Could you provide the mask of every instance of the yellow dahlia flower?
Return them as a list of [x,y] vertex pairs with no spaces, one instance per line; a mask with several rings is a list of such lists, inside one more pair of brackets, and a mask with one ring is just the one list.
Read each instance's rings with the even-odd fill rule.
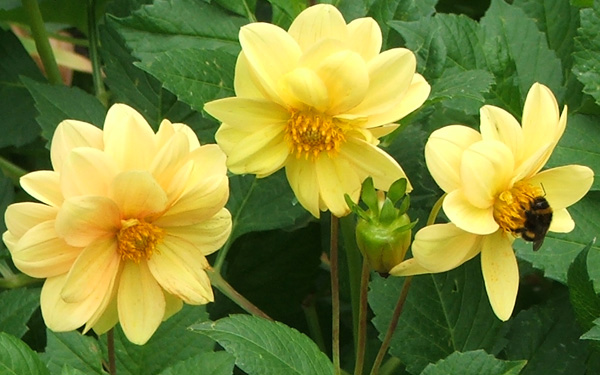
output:
[[163,120],[156,135],[140,114],[126,105],[116,104],[108,110],[103,131],[85,122],[66,120],[59,124],[53,137],[51,147],[52,171],[34,171],[22,177],[21,184],[24,190],[42,203],[17,203],[8,207],[5,216],[8,230],[2,235],[16,266],[24,273],[37,278],[46,278],[41,293],[41,307],[46,326],[55,331],[70,331],[85,324],[85,330],[92,328],[99,333],[105,332],[119,322],[129,340],[141,345],[150,338],[162,321],[179,310],[183,303],[204,304],[213,300],[211,285],[205,270],[209,265],[205,257],[222,246],[231,231],[231,215],[224,207],[229,194],[224,153],[215,145],[200,145],[194,133],[188,126]]
[[566,208],[581,199],[592,186],[594,172],[586,166],[571,165],[540,171],[547,161],[563,133],[567,122],[566,105],[561,115],[554,95],[546,86],[536,83],[530,89],[525,102],[521,127],[515,118],[503,109],[492,106],[483,106],[480,112],[480,133],[465,126],[453,125],[442,128],[432,133],[426,145],[425,152],[427,165],[434,179],[447,194],[443,202],[443,209],[451,223],[428,226],[417,232],[412,246],[413,258],[395,267],[390,273],[396,276],[430,272],[443,272],[459,266],[480,253],[483,276],[492,308],[499,319],[506,320],[512,315],[518,289],[519,273],[511,243],[518,237],[534,242],[534,249],[540,246],[547,231],[567,233],[574,228],[574,223]]
[[290,184],[300,203],[317,218],[321,211],[330,210],[335,216],[342,216],[350,212],[343,197],[346,192],[354,201],[358,200],[361,184],[368,175],[372,176],[377,189],[387,190],[392,183],[405,175],[398,163],[386,153],[377,147],[378,138],[394,130],[398,125],[391,124],[419,107],[427,98],[431,88],[421,75],[415,73],[416,61],[414,54],[407,49],[397,48],[380,53],[382,42],[381,30],[372,18],[360,18],[346,24],[341,13],[331,5],[319,4],[306,9],[293,22],[288,32],[272,24],[255,23],[242,27],[239,35],[242,51],[237,60],[234,83],[236,96],[207,103],[204,109],[223,123],[216,134],[217,142],[228,156],[227,165],[233,173],[267,176],[284,167]]

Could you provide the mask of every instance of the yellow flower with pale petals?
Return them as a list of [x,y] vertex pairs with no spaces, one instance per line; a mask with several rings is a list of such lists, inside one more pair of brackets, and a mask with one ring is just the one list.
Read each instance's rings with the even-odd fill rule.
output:
[[133,109],[123,104],[116,104],[108,110],[103,130],[84,122],[68,120],[59,123],[52,140],[51,150],[52,171],[34,171],[20,178],[23,189],[42,203],[17,203],[8,207],[5,217],[8,230],[2,235],[17,268],[35,278],[46,278],[41,293],[41,309],[46,326],[55,331],[71,331],[85,324],[85,330],[92,328],[99,333],[106,332],[119,321],[127,338],[134,343],[143,344],[150,338],[162,321],[181,309],[183,302],[190,304],[204,304],[213,300],[211,285],[205,270],[209,265],[205,257],[222,246],[231,232],[231,215],[224,207],[229,194],[225,154],[215,145],[200,145],[196,136],[188,126],[164,120],[155,134],[143,117]]
[[343,197],[346,192],[355,202],[359,198],[361,182],[372,175],[376,189],[387,190],[392,183],[405,175],[398,163],[378,147],[378,138],[397,128],[395,122],[418,108],[429,95],[430,87],[421,75],[415,73],[416,61],[414,54],[407,49],[397,48],[380,53],[382,42],[381,30],[372,18],[360,18],[346,24],[341,13],[331,5],[319,4],[306,9],[293,22],[288,32],[271,24],[255,23],[242,27],[239,35],[242,51],[237,60],[234,83],[236,96],[207,103],[204,109],[223,123],[216,134],[217,142],[228,156],[227,165],[236,174],[256,174],[259,178],[267,176],[284,167],[291,187],[300,203],[315,217],[319,217],[321,211],[330,210],[335,216],[342,216],[350,212]]
[[523,228],[530,224],[527,217],[536,208],[531,206],[532,198],[543,197],[553,211],[548,231],[563,233],[571,231],[575,225],[566,208],[580,200],[589,190],[593,182],[593,171],[586,166],[570,165],[541,171],[562,135],[567,121],[566,106],[561,115],[554,94],[545,86],[535,82],[528,94],[523,109],[522,128],[515,118],[503,109],[492,106],[483,106],[480,112],[480,133],[465,126],[453,125],[442,128],[432,133],[426,145],[425,152],[427,165],[434,179],[447,194],[443,202],[443,209],[451,223],[427,226],[416,233],[412,247],[413,257],[397,266],[389,272],[395,276],[445,271],[455,268],[481,253],[481,265],[487,293],[494,312],[502,320],[510,319],[515,303],[519,280],[519,273],[512,245],[514,239],[523,235]]

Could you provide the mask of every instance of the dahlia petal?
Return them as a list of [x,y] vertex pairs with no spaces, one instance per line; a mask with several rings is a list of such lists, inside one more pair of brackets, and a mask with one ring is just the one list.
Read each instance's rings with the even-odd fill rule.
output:
[[101,335],[107,332],[115,326],[118,322],[118,311],[116,293],[112,293],[107,305],[103,310],[101,314],[95,315],[91,317],[85,327],[84,331],[88,331],[91,327],[97,335]]
[[557,233],[568,233],[572,231],[575,226],[575,222],[574,222],[566,208],[561,208],[563,209],[553,210],[553,214],[551,224],[550,223],[549,231]]
[[121,223],[121,219],[118,207],[112,200],[106,197],[96,196],[82,196],[67,199],[60,209],[57,215],[55,227],[57,235],[65,240],[70,246],[84,247],[100,237],[108,236],[112,236],[119,230]]
[[481,236],[464,231],[449,222],[448,224],[437,224],[424,227],[415,234],[415,238],[412,244],[412,253],[419,265],[433,273],[444,272],[456,268],[474,257],[481,251]]
[[72,149],[79,147],[89,147],[102,150],[104,147],[102,130],[95,126],[85,122],[74,120],[64,120],[57,127],[52,138],[50,154],[53,168],[56,172],[61,172],[63,162]]
[[105,238],[94,242],[85,248],[81,252],[72,266],[69,272],[60,296],[65,302],[70,303],[79,302],[89,296],[93,291],[94,287],[100,283],[105,278],[105,274],[115,275],[119,269],[120,257],[117,251],[117,244],[115,238]]
[[175,134],[168,140],[155,157],[149,170],[156,182],[166,191],[175,175],[179,172],[182,166],[189,154],[189,143],[187,137],[182,133],[180,134]]
[[365,98],[370,86],[370,81],[369,72],[366,64],[361,56],[357,53],[352,51],[346,50],[331,55],[320,63],[317,69],[317,73],[326,85],[331,100],[327,112],[332,114],[344,113],[360,104]]
[[460,176],[460,167],[463,154],[466,149],[474,143],[481,140],[481,135],[473,129],[462,125],[449,125],[435,131],[430,135],[425,147],[425,158],[427,166],[433,178],[440,187],[446,192],[450,192],[461,187]]
[[265,96],[259,87],[255,83],[254,73],[243,51],[241,51],[238,56],[236,63],[234,75],[234,90],[237,97],[259,99],[265,99],[269,96]]
[[482,271],[489,300],[493,310],[497,317],[503,321],[509,320],[514,308],[519,284],[519,270],[510,239],[504,235],[502,231],[498,231],[492,235],[486,236],[483,240],[481,255],[481,259]]
[[306,9],[296,17],[289,28],[288,33],[296,40],[302,51],[305,51],[311,46],[322,39],[329,38],[337,39],[345,43],[348,39],[348,30],[344,18],[338,9],[331,5],[325,4],[319,4]]
[[559,210],[567,207],[579,201],[590,189],[592,185],[594,177],[594,171],[585,166],[575,165],[568,165],[542,171],[526,181],[532,185],[541,187],[545,194],[545,198],[554,210]]
[[165,321],[178,312],[182,309],[183,305],[183,301],[179,297],[172,295],[168,292],[164,292],[165,300],[166,304],[165,309],[165,313],[163,319]]
[[19,238],[14,235],[10,232],[9,231],[5,231],[2,235],[2,240],[4,243],[6,247],[11,253],[16,249]]
[[461,179],[461,183],[464,195],[473,206],[483,209],[485,209],[493,205],[495,197],[501,192],[510,188],[510,184],[514,167],[514,159],[512,154],[506,145],[498,141],[490,141],[485,140],[474,143],[465,150],[462,157],[460,173]]
[[13,261],[16,267],[23,272],[33,277],[43,278],[56,276],[68,272],[76,258],[78,257],[82,249],[78,247],[69,246],[64,240],[58,237],[55,228],[55,220],[50,220],[41,223],[33,227],[24,234],[13,248],[9,247]]
[[[548,143],[552,144],[556,144],[562,135],[564,128],[559,119],[559,111],[558,104],[551,90],[547,87],[538,83],[534,83],[528,93],[525,101],[522,120],[524,139],[525,156],[531,155],[540,147]],[[566,126],[566,115],[564,120]]]
[[[366,115],[375,115],[391,110],[400,104],[412,82],[416,67],[416,59],[413,53],[407,49],[399,48],[395,48],[383,52],[371,60],[367,66],[369,74],[369,87],[364,100],[358,105],[348,112],[348,113]],[[397,118],[383,122],[388,123],[397,120]]]
[[516,119],[504,109],[489,105],[485,105],[480,110],[480,129],[483,140],[495,140],[504,143],[511,151],[517,164],[523,159],[523,151],[524,141],[522,128]]
[[299,61],[299,66],[313,70],[317,70],[318,66],[325,60],[334,54],[348,50],[348,46],[344,44],[340,43],[339,39],[327,38],[328,39],[323,39],[309,47],[309,49],[304,52]]
[[[282,76],[296,68],[298,60],[301,55],[301,50],[297,43],[287,32],[275,25],[264,23],[253,23],[244,26],[240,29],[239,38],[242,48],[249,65],[254,73],[255,82],[263,94],[270,99],[274,101],[279,102],[277,91],[277,83]],[[277,45],[277,49],[272,47]]]
[[347,215],[349,210],[344,198],[344,194],[348,194],[352,200],[357,201],[360,193],[361,185],[361,181],[352,166],[349,162],[341,158],[332,159],[325,155],[321,155],[315,162],[316,172],[316,176],[318,180],[320,197],[334,216],[341,217]]
[[349,38],[352,42],[350,46],[353,50],[360,54],[365,61],[367,62],[379,54],[382,44],[382,35],[380,27],[375,20],[369,17],[352,20],[347,26],[348,28]]
[[172,137],[177,137],[183,135],[187,139],[188,143],[187,149],[190,151],[194,150],[199,147],[200,147],[200,143],[196,134],[188,125],[181,123],[171,123],[168,119],[163,119],[156,134],[156,140],[157,150],[163,147],[169,142]]
[[61,185],[61,190],[65,198],[68,198],[81,195],[99,195],[106,196],[111,181],[118,172],[117,166],[111,158],[101,150],[90,148],[75,148],[65,159],[60,177]]
[[226,156],[219,146],[214,144],[209,144],[199,148],[190,153],[189,158],[194,164],[190,179],[187,183],[190,187],[197,188],[201,187],[210,188],[219,184],[220,184],[221,179],[227,175]]
[[[376,189],[387,191],[393,182],[401,178],[407,178],[403,170],[396,160],[384,151],[360,139],[350,138],[341,148],[339,158],[344,158],[350,163],[355,171],[358,175],[360,181],[364,181],[369,176],[373,177],[374,185]],[[409,181],[407,187],[407,193],[413,189]]]
[[195,245],[183,239],[173,236],[167,235],[159,246],[157,251],[148,261],[149,268],[153,275],[161,286],[168,292],[181,299],[188,304],[205,304],[214,300],[212,289],[206,272],[204,271],[209,265],[202,253]]
[[265,127],[275,124],[279,124],[283,127],[291,117],[289,111],[280,105],[271,101],[236,97],[230,97],[209,102],[204,105],[204,110],[220,121],[227,124],[232,127],[248,132],[254,132],[259,131]]
[[289,158],[285,169],[287,178],[294,193],[301,205],[315,217],[320,218],[319,201],[319,187],[314,163],[311,161],[299,158]]
[[425,268],[418,263],[415,258],[410,258],[402,262],[395,266],[389,271],[390,275],[397,276],[406,276],[426,274],[431,272]]
[[142,115],[132,108],[124,104],[114,104],[108,111],[105,119],[104,132],[104,150],[115,162],[119,169],[125,171],[132,170],[147,169],[151,163],[157,151],[155,141],[155,135],[152,129]]
[[444,200],[443,205],[444,211],[450,220],[458,227],[468,232],[481,235],[485,235],[495,232],[499,227],[493,217],[493,205],[486,208],[479,208],[471,204],[467,197],[464,195],[464,191],[462,189],[449,192]]
[[5,212],[5,223],[8,230],[13,235],[20,239],[28,230],[43,222],[55,219],[58,211],[57,208],[43,204],[31,202],[19,202],[8,206]]
[[163,227],[171,236],[180,238],[196,245],[201,250],[203,255],[207,255],[212,253],[222,247],[231,233],[232,225],[232,220],[230,212],[226,208],[222,208],[216,215],[209,219],[200,223],[192,225],[185,226]]
[[122,218],[143,218],[162,211],[166,208],[168,199],[165,192],[148,171],[143,171],[135,170],[122,173],[115,177],[110,187],[109,195],[119,208]]
[[520,164],[515,164],[515,169],[512,180],[513,183],[524,179],[527,179],[536,174],[543,168],[549,157],[553,149],[554,145],[548,143],[542,146],[541,146],[531,154],[529,155],[527,159],[522,160]]
[[[278,92],[280,97],[287,106],[298,109],[315,108],[322,113],[330,104],[330,97],[326,83],[320,76],[311,69],[303,68],[297,68],[282,76],[278,83]],[[289,112],[286,111],[288,120],[289,118]]]
[[129,341],[137,345],[141,345],[145,344],[156,330],[162,321],[165,309],[165,300],[163,292],[160,286],[154,278],[144,260],[138,264],[129,261],[124,264],[122,273],[120,279],[117,298],[119,319],[122,329]]
[[30,195],[41,202],[58,208],[62,203],[64,199],[60,187],[60,176],[57,172],[41,170],[28,173],[20,178],[20,186]]

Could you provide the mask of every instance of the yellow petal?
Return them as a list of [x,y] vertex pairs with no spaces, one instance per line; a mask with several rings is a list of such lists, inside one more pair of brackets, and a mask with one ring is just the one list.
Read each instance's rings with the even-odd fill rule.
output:
[[566,121],[566,108],[563,114],[565,114],[564,119],[559,120],[559,111],[558,104],[551,90],[547,87],[538,83],[534,83],[528,93],[525,101],[522,120],[525,143],[525,156],[531,155],[540,147],[547,143],[556,144],[562,135]]
[[216,144],[211,144],[209,145],[205,145],[195,150],[189,155],[189,159],[194,163],[193,170],[190,176],[190,180],[187,182],[189,190],[201,188],[211,189],[221,184],[221,179],[227,176],[226,157],[222,150]]
[[116,234],[121,224],[121,219],[118,207],[111,199],[105,197],[95,196],[81,196],[66,200],[58,213],[55,226],[57,234],[69,244],[73,246],[84,247],[100,237],[112,236]]
[[524,143],[523,132],[519,123],[512,115],[503,109],[489,105],[485,105],[480,110],[480,129],[483,139],[488,140],[495,140],[504,143],[511,151],[514,157],[517,166],[523,159],[523,149]]
[[61,205],[64,199],[60,187],[60,176],[57,172],[51,171],[45,171],[36,171],[28,173],[20,178],[20,185],[26,192],[36,199],[51,206],[58,207]]
[[92,316],[86,325],[84,331],[88,331],[91,327],[97,335],[101,335],[107,332],[115,326],[118,322],[118,311],[117,304],[116,291],[111,297],[107,305],[102,312],[98,317]]
[[5,212],[5,223],[8,230],[13,235],[20,239],[28,230],[41,223],[46,221],[55,219],[58,211],[57,208],[38,203],[30,202],[22,202],[9,205]]
[[55,220],[50,220],[41,223],[33,227],[22,236],[14,248],[10,248],[13,261],[16,267],[25,273],[33,277],[43,278],[56,276],[68,272],[73,263],[80,253],[82,248],[69,246],[65,241],[57,236],[55,229]]
[[243,51],[239,53],[236,63],[234,77],[234,89],[237,97],[260,99],[264,99],[269,96],[261,92],[261,88],[254,82],[258,81]]
[[437,224],[424,227],[415,234],[415,238],[412,244],[412,251],[414,259],[425,269],[435,273],[448,271],[457,267],[476,256],[481,250],[481,236],[466,232],[460,229],[453,224]]
[[[278,83],[278,92],[281,98],[286,105],[292,108],[301,109],[315,108],[322,113],[330,105],[330,97],[326,83],[320,76],[311,69],[303,68],[298,68],[282,76]],[[288,111],[285,122],[290,117]]]
[[2,239],[7,249],[11,252],[12,252],[16,249],[19,238],[14,235],[8,231],[5,231],[2,235]]
[[113,180],[109,191],[109,195],[112,200],[119,208],[122,218],[143,218],[161,212],[166,209],[167,201],[167,195],[149,172],[145,171],[128,171],[120,174]]
[[66,157],[63,165],[63,169],[60,177],[61,185],[61,189],[65,198],[68,198],[81,195],[101,195],[106,196],[111,181],[118,172],[117,167],[113,160],[101,150],[90,148],[76,148]]
[[271,101],[236,97],[230,97],[209,102],[205,104],[204,110],[222,122],[239,129],[248,132],[252,132],[259,131],[266,126],[277,124],[284,126],[290,118],[290,112],[282,106]]
[[164,292],[165,300],[166,304],[165,309],[165,314],[163,318],[163,321],[165,321],[178,312],[182,309],[183,305],[183,301],[178,297],[170,294],[171,293]]
[[484,140],[479,142],[474,143],[465,150],[462,157],[460,173],[462,187],[464,196],[474,206],[481,209],[485,209],[491,207],[494,203],[495,197],[501,192],[506,190],[511,187],[510,184],[514,167],[514,159],[512,154],[506,145],[498,141],[492,141]]
[[148,264],[150,270],[156,279],[166,291],[180,298],[185,302],[189,304],[205,304],[214,300],[212,289],[208,277],[204,271],[209,265],[201,251],[193,244],[187,241],[177,237],[167,235],[159,246],[158,251],[149,259]]
[[120,257],[117,251],[117,246],[116,239],[112,238],[106,238],[95,241],[84,249],[80,254],[69,271],[67,279],[61,293],[61,297],[65,302],[70,303],[79,302],[89,296],[97,285],[106,279],[105,275],[114,275],[110,279],[114,278],[118,270],[120,262]]
[[163,227],[170,235],[187,241],[196,245],[201,250],[203,255],[208,255],[222,247],[228,238],[232,228],[232,220],[230,212],[226,208],[222,208],[216,215],[209,219],[198,224],[186,226]]
[[243,26],[240,30],[239,37],[242,48],[249,65],[254,72],[256,81],[255,82],[259,87],[260,91],[267,97],[272,100],[278,102],[279,98],[277,92],[277,84],[280,78],[285,74],[296,68],[298,60],[301,56],[301,52],[300,48],[294,39],[286,32],[282,29],[274,25],[265,23],[253,23]]
[[173,134],[173,136],[168,140],[155,157],[149,170],[156,182],[161,186],[164,191],[167,191],[174,177],[180,170],[186,161],[189,154],[189,143],[187,137],[182,134]]
[[119,284],[117,299],[119,320],[124,333],[130,342],[139,345],[143,345],[149,340],[160,324],[164,315],[165,307],[165,300],[163,292],[160,286],[151,274],[144,260],[138,264],[127,260],[124,265]]
[[114,104],[108,111],[105,121],[104,128],[104,139],[105,151],[115,162],[119,169],[123,171],[141,169],[147,169],[152,161],[156,152],[155,135],[152,129],[142,115],[132,108],[124,104]]
[[54,133],[51,144],[51,158],[53,169],[59,173],[62,168],[62,163],[71,150],[78,147],[90,147],[102,150],[104,147],[102,130],[95,126],[81,121],[73,120],[64,120],[59,124]]
[[566,208],[561,208],[563,209],[553,210],[553,214],[551,224],[548,231],[559,233],[567,233],[573,230],[575,226],[574,222]]
[[406,260],[395,266],[389,271],[390,275],[395,276],[407,276],[425,274],[430,273],[430,271],[426,269],[417,262],[415,258],[411,258]]
[[305,51],[315,43],[322,39],[331,38],[337,39],[341,42],[348,40],[348,32],[346,24],[342,15],[334,6],[326,4],[320,4],[309,7],[299,14],[292,23],[288,32],[295,39],[302,50]]
[[553,209],[557,210],[568,207],[581,199],[590,189],[592,185],[594,177],[594,171],[585,166],[575,165],[568,165],[543,171],[526,181],[535,186],[540,186],[545,192],[545,198]]
[[319,201],[319,187],[314,162],[300,158],[290,158],[286,166],[286,175],[292,189],[300,204],[316,218],[320,218]]
[[326,85],[330,100],[329,107],[327,113],[334,115],[340,113],[344,113],[360,104],[365,98],[370,86],[370,79],[366,64],[361,56],[355,52],[346,50],[331,55],[321,62],[316,71]]
[[460,176],[460,167],[463,154],[466,149],[474,143],[481,140],[481,135],[473,129],[462,125],[450,125],[434,131],[430,136],[425,146],[425,157],[427,166],[432,176],[438,185],[446,192],[450,192],[461,187]]
[[[404,172],[396,160],[379,148],[359,139],[351,138],[341,147],[339,158],[344,158],[350,163],[362,182],[369,176],[373,177],[374,187],[378,189],[387,191],[393,182],[401,178],[407,178]],[[410,181],[407,186],[407,191],[410,192],[412,188]]]
[[366,18],[362,18],[356,19],[349,23],[348,26],[349,40],[351,41],[350,46],[353,50],[361,55],[363,59],[367,62],[379,54],[382,44],[382,35],[380,27],[374,19],[368,17]]
[[316,171],[316,176],[318,180],[320,197],[334,216],[341,217],[347,215],[349,210],[344,198],[344,194],[348,194],[355,202],[360,192],[361,186],[361,181],[351,164],[347,161],[341,158],[332,159],[325,155],[321,155],[315,163]]
[[512,248],[512,244],[509,238],[500,231],[486,237],[483,240],[481,255],[481,262],[483,275],[488,296],[491,305],[494,312],[498,318],[504,321],[509,319],[514,308],[519,284],[519,272],[515,255]]
[[171,123],[168,119],[163,119],[156,134],[156,144],[158,149],[162,148],[170,141],[172,137],[183,135],[187,139],[188,143],[188,150],[193,150],[200,147],[200,143],[196,134],[188,125],[181,123]]
[[[416,67],[416,59],[413,53],[407,49],[399,48],[395,48],[381,53],[370,61],[367,66],[369,73],[369,87],[365,97],[364,101],[350,111],[351,114],[358,114],[371,116],[392,110],[399,105],[412,82]],[[399,118],[395,118],[376,125],[392,122]]]
[[479,208],[471,204],[467,197],[464,194],[463,190],[454,190],[448,194],[444,200],[443,205],[444,211],[448,217],[457,227],[474,234],[485,235],[495,232],[499,227],[493,217],[493,206],[486,208]]

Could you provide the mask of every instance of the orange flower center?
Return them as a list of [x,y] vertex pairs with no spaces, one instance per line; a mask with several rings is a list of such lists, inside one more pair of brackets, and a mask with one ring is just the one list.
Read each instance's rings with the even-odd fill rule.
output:
[[164,230],[152,224],[136,219],[128,219],[122,221],[122,227],[117,235],[118,248],[117,250],[123,260],[131,260],[138,264],[143,258],[149,259],[156,250],[157,245],[162,241],[164,234]]
[[291,118],[288,121],[285,130],[285,138],[290,143],[291,153],[295,153],[297,158],[304,156],[307,160],[309,156],[314,160],[318,158],[321,152],[328,152],[329,156],[335,156],[339,151],[341,144],[345,141],[344,132],[339,121],[327,115],[310,111],[297,111],[293,110]]
[[527,212],[531,210],[535,199],[543,196],[543,192],[539,187],[535,187],[527,183],[518,182],[510,189],[499,194],[494,204],[494,211],[493,215],[495,220],[503,230],[511,232],[518,233],[526,226]]

